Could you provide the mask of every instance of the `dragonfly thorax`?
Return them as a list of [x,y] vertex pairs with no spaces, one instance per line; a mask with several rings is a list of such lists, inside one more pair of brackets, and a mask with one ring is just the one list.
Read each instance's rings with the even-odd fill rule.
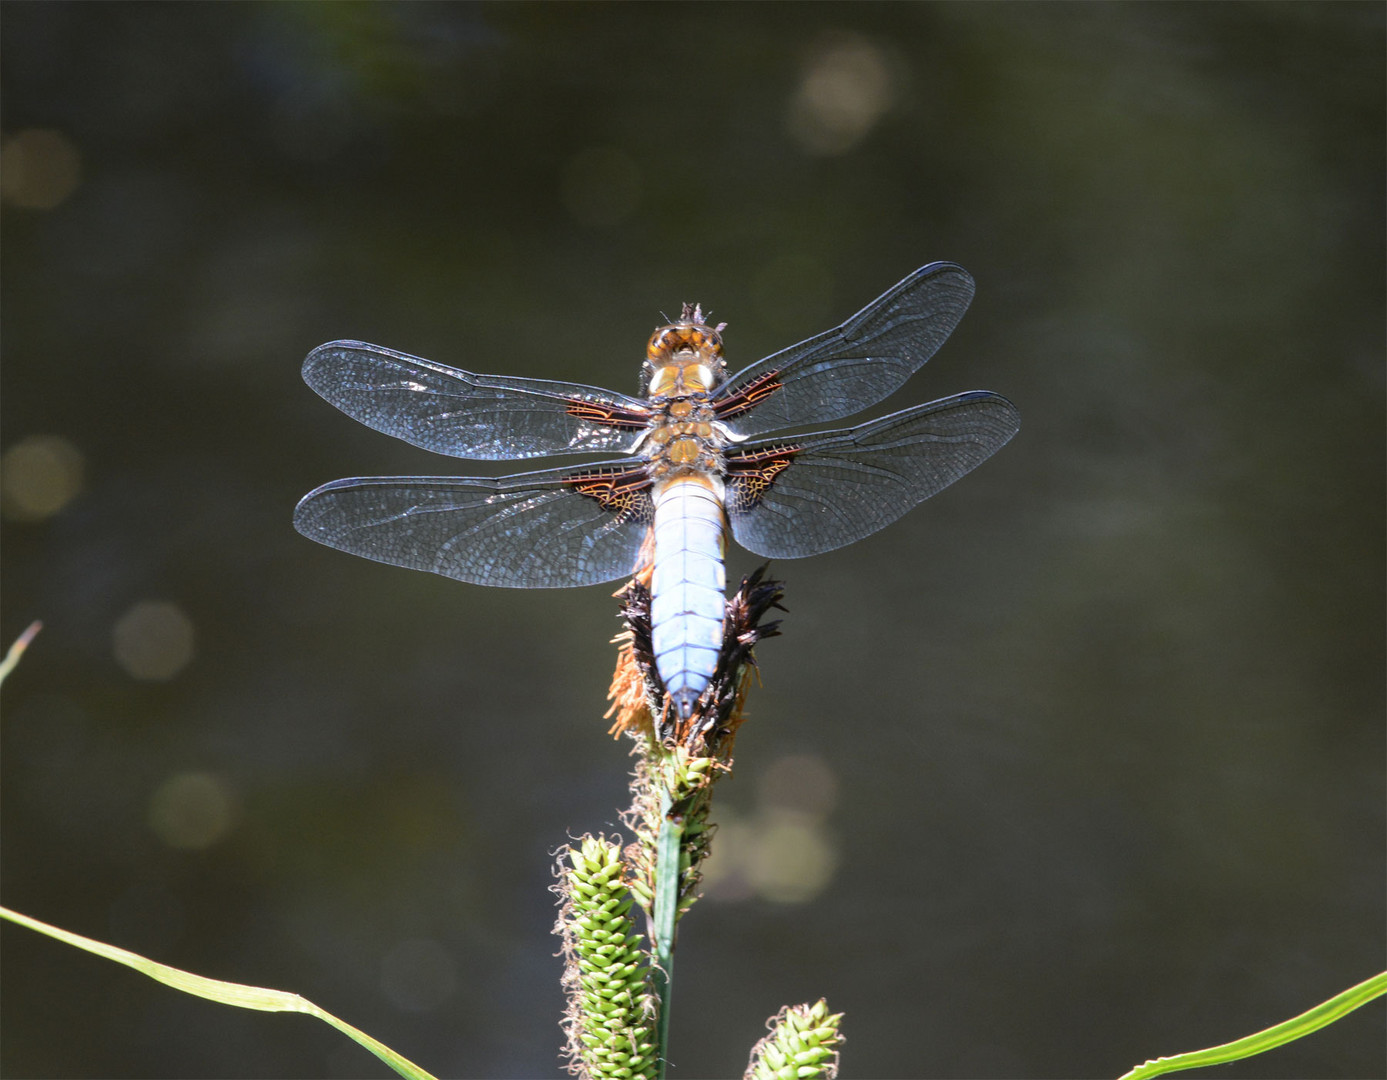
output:
[[731,440],[726,428],[716,420],[712,405],[700,398],[681,397],[666,402],[653,419],[651,426],[643,437],[642,448],[649,458],[652,474],[657,478],[687,471],[693,471],[720,475],[725,469],[723,448]]

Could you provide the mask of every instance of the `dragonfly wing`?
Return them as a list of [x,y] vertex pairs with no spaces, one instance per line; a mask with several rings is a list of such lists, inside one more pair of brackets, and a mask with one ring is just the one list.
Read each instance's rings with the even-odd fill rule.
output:
[[375,429],[425,449],[455,457],[498,460],[572,453],[631,451],[648,424],[649,410],[640,400],[593,387],[558,381],[478,375],[363,342],[336,341],[315,348],[304,361],[303,376],[310,387],[349,416]]
[[763,359],[733,376],[717,393],[713,402],[718,415],[740,434],[755,434],[789,426],[823,422],[855,414],[886,398],[926,363],[953,331],[973,298],[974,284],[970,275],[954,263],[936,262],[919,269],[836,328]]
[[548,470],[499,478],[395,477],[343,479],[324,485],[301,499],[294,513],[294,527],[312,540],[377,561],[425,571],[476,584],[524,588],[580,586],[613,580],[631,574],[651,517],[649,482],[643,465],[622,461],[575,468]]
[[727,508],[735,540],[753,553],[772,558],[796,558],[832,550],[872,534],[972,470],[1008,442],[1019,428],[1019,413],[1009,401],[988,391],[973,391],[908,409],[850,429],[745,444],[727,457]]

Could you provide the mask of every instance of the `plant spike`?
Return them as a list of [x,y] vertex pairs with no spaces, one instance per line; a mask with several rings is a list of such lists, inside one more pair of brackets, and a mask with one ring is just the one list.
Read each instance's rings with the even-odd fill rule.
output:
[[655,1000],[651,992],[650,970],[630,913],[633,902],[625,882],[620,845],[602,837],[586,837],[561,851],[556,890],[564,901],[555,930],[562,935],[565,966],[562,982],[570,1000],[564,1022],[570,1073],[591,1080],[654,1078],[660,1071],[654,1030]]
[[753,1047],[744,1080],[836,1080],[839,1068],[839,1048],[844,1040],[839,1028],[843,1014],[830,1014],[825,1000],[821,998],[817,1003],[786,1007],[768,1022],[769,1033]]

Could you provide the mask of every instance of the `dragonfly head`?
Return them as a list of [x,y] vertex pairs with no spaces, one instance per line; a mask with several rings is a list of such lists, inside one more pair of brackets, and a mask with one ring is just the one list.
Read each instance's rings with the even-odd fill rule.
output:
[[649,340],[645,362],[643,366],[641,393],[648,397],[667,397],[709,392],[727,375],[721,332],[726,323],[714,327],[704,323],[701,306],[684,304],[680,320],[657,329]]

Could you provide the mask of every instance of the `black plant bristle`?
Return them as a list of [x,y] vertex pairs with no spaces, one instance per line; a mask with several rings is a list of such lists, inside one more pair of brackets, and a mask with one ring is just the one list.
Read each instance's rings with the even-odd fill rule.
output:
[[637,579],[633,579],[622,592],[622,605],[620,614],[632,636],[631,645],[634,658],[646,684],[649,696],[656,701],[662,701],[665,695],[664,685],[658,673],[653,650],[651,623],[651,594],[649,588]]
[[621,616],[631,634],[632,655],[641,674],[662,742],[684,742],[692,750],[701,735],[709,753],[735,728],[735,710],[743,673],[748,666],[755,666],[754,645],[780,633],[780,620],[760,621],[773,609],[782,610],[783,583],[768,577],[769,563],[744,577],[738,590],[726,600],[723,644],[713,676],[690,716],[684,717],[673,703],[665,709],[666,693],[653,656],[649,587],[635,579],[622,592]]

